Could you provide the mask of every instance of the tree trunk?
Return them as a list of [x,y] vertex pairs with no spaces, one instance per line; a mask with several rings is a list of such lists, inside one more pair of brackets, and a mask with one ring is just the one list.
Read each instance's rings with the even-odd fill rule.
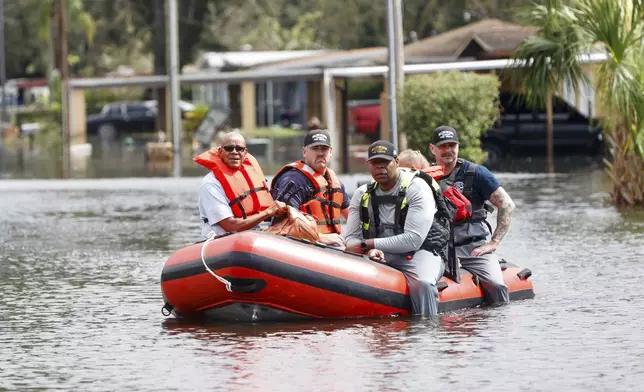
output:
[[554,160],[553,131],[553,109],[552,105],[553,99],[553,89],[549,88],[547,96],[546,106],[547,126],[547,157],[548,169],[550,173],[554,173]]
[[[56,35],[57,30],[56,27],[58,22],[56,18],[57,14],[53,11],[57,8],[53,2],[50,2],[48,12],[49,32],[47,54],[48,59],[46,69],[46,76],[49,89],[50,92],[55,91],[55,84],[53,78],[53,73],[57,66],[56,48],[58,48],[57,44]],[[53,95],[50,95],[50,104],[53,99]]]
[[612,153],[613,157],[613,161],[611,167],[612,171],[613,189],[612,196],[613,204],[619,208],[631,203],[629,202],[629,198],[625,193],[626,189],[628,186],[628,181],[625,181],[627,176],[626,164],[627,154],[626,150],[627,132],[626,125],[619,121],[616,126],[613,138],[613,149]]

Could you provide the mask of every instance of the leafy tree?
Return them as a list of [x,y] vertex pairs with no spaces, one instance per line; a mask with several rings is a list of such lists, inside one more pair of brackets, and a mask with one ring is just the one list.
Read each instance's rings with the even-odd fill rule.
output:
[[480,136],[491,127],[496,117],[500,84],[498,77],[491,75],[451,71],[421,75],[416,75],[406,78],[403,93],[398,103],[399,119],[399,131],[407,135],[410,148],[418,149],[429,156],[430,152],[428,146],[435,128],[441,125],[450,125],[459,131],[460,151],[459,155],[466,159],[476,162],[483,162],[485,154],[480,147]]
[[319,48],[320,46],[315,39],[315,30],[313,26],[322,16],[321,12],[312,12],[302,16],[296,25],[289,29],[282,27],[276,18],[268,16],[261,16],[256,26],[245,36],[240,40],[244,44],[250,44],[255,50],[293,50]]

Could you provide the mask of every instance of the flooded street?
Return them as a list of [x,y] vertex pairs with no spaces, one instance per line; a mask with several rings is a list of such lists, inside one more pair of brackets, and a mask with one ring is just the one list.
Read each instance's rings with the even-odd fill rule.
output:
[[[552,391],[639,390],[644,382],[644,344],[639,331],[644,314],[644,213],[620,212],[605,204],[607,182],[601,170],[572,170],[553,176],[541,174],[499,173],[499,177],[517,205],[512,228],[499,249],[503,257],[531,270],[537,298],[494,309],[473,309],[442,315],[436,321],[392,320],[346,321],[243,325],[192,325],[165,318],[161,313],[160,273],[164,262],[175,250],[199,239],[200,225],[197,209],[198,168],[181,178],[156,178],[133,167],[133,179],[0,180],[0,389],[123,390],[137,391],[178,390],[316,390],[323,391],[356,390],[405,391],[409,390],[470,389],[489,391]],[[348,179],[348,189],[355,188],[356,177]]]

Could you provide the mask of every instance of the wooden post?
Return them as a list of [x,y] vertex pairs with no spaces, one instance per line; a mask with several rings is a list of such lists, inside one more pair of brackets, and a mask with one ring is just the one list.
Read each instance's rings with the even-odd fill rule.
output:
[[86,143],[87,139],[86,134],[86,109],[85,90],[78,88],[72,90],[70,94],[70,105],[73,109],[70,120],[70,137],[72,145]]
[[334,164],[333,168],[336,172],[341,173],[343,172],[343,160],[345,147],[344,143],[346,130],[344,128],[343,119],[344,105],[343,92],[341,88],[335,86],[335,135],[332,136],[333,139],[332,144],[337,147],[333,149],[333,158]]
[[322,120],[324,111],[323,110],[323,104],[321,86],[322,82],[319,80],[314,80],[307,83],[307,111],[308,119],[304,119],[308,122],[312,117],[316,117],[320,120]]
[[256,128],[256,111],[255,88],[255,83],[252,81],[243,81],[241,84],[241,106],[242,128],[244,130],[252,130]]

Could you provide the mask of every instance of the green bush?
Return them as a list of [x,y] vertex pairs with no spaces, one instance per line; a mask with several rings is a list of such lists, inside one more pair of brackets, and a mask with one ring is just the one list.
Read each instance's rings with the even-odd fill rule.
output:
[[373,81],[355,80],[351,80],[348,84],[348,100],[358,100],[379,99],[380,95],[384,88],[384,83],[381,81]]
[[409,147],[421,151],[428,156],[431,156],[428,145],[434,129],[442,124],[454,127],[458,132],[460,147],[459,157],[475,162],[484,162],[485,154],[480,147],[480,136],[488,130],[494,123],[497,113],[500,82],[497,76],[453,71],[421,75],[415,75],[405,79],[404,92],[398,101],[399,121],[400,132],[406,133]]
[[52,104],[49,108],[43,109],[35,109],[27,110],[17,113],[15,119],[16,123],[22,124],[31,123],[39,123],[41,127],[45,124],[58,123],[59,125],[62,120],[60,105],[58,104]]
[[183,121],[183,130],[187,137],[191,139],[194,135],[198,126],[209,111],[210,107],[206,105],[196,105],[195,109],[191,112],[187,112]]

